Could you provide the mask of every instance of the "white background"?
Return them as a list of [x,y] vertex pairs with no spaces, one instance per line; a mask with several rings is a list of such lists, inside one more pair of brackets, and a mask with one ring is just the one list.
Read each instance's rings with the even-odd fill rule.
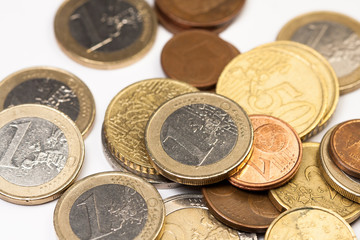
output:
[[[160,64],[160,54],[165,43],[171,38],[171,34],[160,25],[154,46],[144,58],[129,67],[115,70],[98,70],[85,67],[76,63],[67,57],[59,48],[54,35],[53,24],[55,13],[63,0],[1,0],[0,8],[0,80],[15,71],[27,67],[44,65],[62,68],[80,77],[87,85],[94,95],[97,113],[93,130],[85,140],[86,152],[85,162],[79,178],[98,172],[112,170],[110,164],[106,161],[102,151],[100,135],[101,126],[107,106],[113,97],[126,86],[137,81],[150,78],[165,77]],[[304,0],[300,1],[278,0],[248,0],[240,15],[232,25],[219,36],[236,46],[241,52],[245,52],[261,44],[274,41],[281,27],[295,16],[315,10],[330,10],[346,14],[360,21],[360,0]],[[20,206],[0,200],[0,239],[57,239],[52,222],[54,209],[57,201],[50,202],[39,206]],[[360,90],[353,92],[340,97],[338,107],[327,128],[310,140],[319,142],[327,129],[336,124],[349,119],[359,118]],[[360,219],[352,224],[357,236],[360,237]],[[180,190],[160,191],[163,197],[171,195]],[[153,0],[147,1],[153,6]]]

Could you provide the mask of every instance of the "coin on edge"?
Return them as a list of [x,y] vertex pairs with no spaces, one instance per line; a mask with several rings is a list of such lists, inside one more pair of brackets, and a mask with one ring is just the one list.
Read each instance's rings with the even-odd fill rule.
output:
[[360,22],[345,15],[333,12],[312,12],[297,17],[291,20],[282,28],[277,37],[277,40],[291,40],[305,44],[313,48],[322,54],[327,59],[334,69],[338,77],[340,88],[340,94],[344,94],[355,90],[360,87]]
[[297,173],[287,184],[275,189],[269,190],[269,196],[274,205],[281,211],[293,208],[308,206],[318,206],[330,209],[334,211],[344,218],[348,222],[350,223],[356,220],[360,215],[360,205],[338,194],[324,179],[319,168],[320,160],[319,143],[307,143],[303,143],[303,158]]
[[68,189],[59,200],[54,211],[54,225],[57,235],[60,240],[74,239],[120,239],[155,240],[162,231],[165,217],[165,210],[162,198],[158,192],[151,184],[132,174],[128,174],[119,172],[104,172],[91,175],[81,180]]
[[235,229],[250,232],[265,233],[271,223],[280,213],[271,202],[267,192],[253,192],[241,190],[233,186],[226,181],[225,181],[212,185],[202,187],[202,192],[204,196],[204,200],[210,211],[219,221]]
[[208,211],[203,201],[203,196],[199,194],[183,194],[170,197],[164,200],[166,212],[165,223],[164,230],[159,240],[180,239],[178,240],[195,239],[203,240],[210,239],[244,240],[258,240],[256,233],[249,233],[239,232],[227,227],[214,218]]
[[[243,107],[248,114],[264,114],[277,117],[289,123],[297,132],[301,138],[305,138],[312,133],[323,118],[328,102],[327,92],[325,87],[325,83],[312,68],[310,63],[305,59],[294,52],[280,48],[262,48],[261,46],[257,48],[237,56],[227,65],[221,74],[216,87],[216,92],[233,100]],[[274,41],[273,45],[278,44]]]
[[320,147],[320,151],[321,161],[320,168],[324,177],[328,184],[332,186],[336,191],[347,198],[352,200],[360,204],[360,180],[356,178],[350,176],[345,173],[339,169],[333,161],[330,154],[330,146],[329,148],[330,141],[330,137],[335,127],[333,127],[325,134],[321,142]]
[[145,132],[145,142],[153,165],[162,175],[176,182],[189,185],[203,185],[218,182],[228,177],[245,166],[248,159],[251,154],[253,142],[253,129],[250,120],[245,112],[239,105],[227,98],[213,93],[200,92],[198,93],[190,93],[179,96],[168,101],[157,109],[149,120]]
[[163,178],[152,166],[146,149],[144,135],[146,125],[151,116],[159,106],[168,100],[185,93],[198,91],[196,88],[182,82],[170,79],[150,79],[137,82],[129,86],[122,90],[113,98],[108,107],[105,114],[104,127],[105,139],[109,149],[116,158],[118,164],[124,167],[128,170],[140,176],[157,180],[162,180]]
[[42,66],[23,69],[10,75],[0,82],[0,90],[2,93],[0,96],[0,111],[9,107],[16,106],[22,104],[42,104],[56,109],[64,113],[74,121],[84,137],[88,134],[93,124],[95,117],[95,104],[93,96],[91,92],[84,82],[74,75],[64,70],[52,67],[44,67]]
[[0,112],[0,136],[1,140],[0,147],[0,198],[13,203],[25,205],[35,205],[51,201],[59,197],[74,181],[81,169],[84,158],[84,143],[81,134],[73,121],[64,114],[57,110],[43,105],[29,104],[11,107]]
[[62,4],[56,14],[54,23],[55,35],[58,42],[63,51],[71,58],[77,62],[86,66],[103,69],[111,69],[126,66],[138,60],[146,54],[150,49],[155,39],[157,28],[157,20],[154,12],[147,2],[142,0],[105,1],[101,0],[67,0]]
[[293,208],[283,213],[277,218],[274,221],[268,229],[265,236],[265,240],[294,239],[316,239],[339,240],[357,240],[355,233],[349,224],[339,215],[331,210],[320,207],[310,206],[308,207]]

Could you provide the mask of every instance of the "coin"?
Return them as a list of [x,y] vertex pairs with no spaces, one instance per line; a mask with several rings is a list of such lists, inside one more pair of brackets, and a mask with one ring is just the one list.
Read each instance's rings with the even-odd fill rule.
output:
[[297,174],[285,185],[276,189],[270,189],[269,196],[275,206],[280,210],[286,210],[292,208],[307,206],[318,206],[330,209],[334,211],[344,218],[348,222],[350,223],[357,219],[360,215],[360,205],[348,199],[343,197],[328,185],[322,176],[319,167],[320,162],[319,147],[319,143],[307,143],[303,143],[303,156],[301,164]]
[[303,207],[291,209],[281,214],[271,225],[267,231],[265,236],[265,240],[296,239],[313,239],[342,240],[357,240],[356,236],[350,225],[340,216],[336,213],[328,209],[319,207]]
[[[237,56],[227,65],[221,74],[216,88],[216,92],[232,99],[244,108],[248,114],[264,114],[277,117],[289,123],[297,132],[301,138],[305,138],[313,133],[312,132],[324,117],[328,99],[324,81],[312,68],[310,63],[299,55],[294,52],[285,49],[277,48],[264,48],[260,47]],[[274,46],[279,43],[273,42]]]
[[77,176],[82,166],[84,158],[84,144],[82,136],[75,124],[66,116],[62,113],[52,108],[41,105],[27,104],[12,107],[4,110],[0,113],[0,136],[1,140],[0,147],[0,198],[13,203],[25,205],[32,205],[39,204],[51,201],[59,197],[65,189],[71,185]]
[[57,235],[60,240],[71,239],[124,239],[155,240],[162,231],[165,215],[165,211],[163,201],[157,190],[150,184],[135,175],[117,172],[104,172],[91,175],[74,184],[59,200],[54,211],[54,225]]
[[188,27],[207,27],[216,26],[227,23],[236,17],[243,6],[246,0],[209,0],[205,2],[201,0],[154,0],[159,9],[169,18],[180,25]]
[[68,116],[75,122],[84,137],[89,133],[95,118],[95,104],[93,96],[88,87],[76,76],[64,70],[52,67],[33,67],[18,71],[10,75],[0,82],[0,88],[2,93],[0,96],[0,111],[6,108],[17,105],[33,103],[45,105],[56,109],[64,113]]
[[253,192],[241,190],[224,181],[213,185],[206,186],[201,189],[206,203],[210,212],[221,222],[235,229],[242,230],[242,231],[264,233],[271,223],[280,213],[271,202],[267,192]]
[[202,195],[196,194],[183,194],[167,198],[164,201],[166,212],[164,231],[159,239],[161,240],[178,239],[176,240],[196,239],[200,240],[215,239],[242,240],[258,240],[256,233],[249,233],[239,232],[227,227],[215,219],[208,211],[202,199]]
[[143,0],[119,0],[113,1],[91,0],[68,0],[63,3],[57,12],[54,23],[55,35],[58,42],[63,51],[70,57],[77,62],[86,66],[103,69],[109,69],[126,66],[138,60],[148,52],[153,44],[156,35],[157,25],[156,17],[150,6]]
[[[129,171],[128,171],[125,166],[122,165],[121,161],[117,161],[116,157],[111,153],[106,142],[105,137],[104,129],[102,126],[101,134],[101,138],[103,149],[104,154],[106,158],[115,170],[126,173],[133,173]],[[176,183],[167,179],[164,177],[159,176],[157,180],[149,178],[143,177],[142,178],[152,184],[158,189],[165,189],[176,188],[181,186],[181,184]]]
[[229,178],[230,183],[237,187],[248,190],[259,191],[267,190],[281,186],[290,180],[298,170],[302,156],[302,144],[300,138],[292,127],[285,122],[277,118],[265,115],[249,115],[254,129],[254,150],[246,166],[240,171]]
[[192,30],[190,31],[185,31],[177,34],[167,42],[162,51],[161,56],[161,64],[164,71],[170,78],[181,80],[201,89],[210,88],[215,85],[223,69],[238,53],[234,53],[233,47],[229,46],[229,44],[213,33],[202,30]]
[[330,137],[329,150],[330,148],[330,154],[334,163],[343,171],[348,174],[359,179],[360,175],[360,167],[359,165],[360,161],[359,148],[358,144],[360,140],[360,119],[354,119],[342,123],[337,126],[333,131]]
[[157,109],[148,122],[145,132],[145,142],[154,167],[164,176],[176,182],[191,185],[202,185],[218,182],[233,174],[240,169],[244,167],[252,150],[253,136],[253,131],[250,120],[244,110],[238,105],[232,101],[222,96],[212,93],[200,92],[185,94],[177,97],[168,101]]
[[109,149],[115,157],[119,165],[124,167],[128,170],[140,176],[157,180],[163,181],[163,177],[154,169],[150,163],[149,157],[145,145],[144,134],[147,122],[155,110],[164,102],[181,94],[191,92],[197,91],[197,89],[187,84],[177,81],[169,79],[150,79],[137,82],[120,91],[112,100],[107,109],[105,114],[104,127],[105,136]]
[[313,48],[318,51],[327,59],[334,69],[339,80],[340,88],[340,94],[344,94],[360,88],[360,23],[354,19],[338,13],[332,12],[312,12],[297,17],[293,19],[285,25],[277,36],[277,40],[291,40],[305,44]]
[[333,127],[325,134],[321,142],[320,147],[320,151],[321,161],[320,168],[324,178],[330,186],[339,193],[349,199],[358,203],[360,203],[360,180],[356,178],[350,176],[340,170],[332,160],[330,154],[330,148],[329,146],[331,133],[332,133],[335,127]]

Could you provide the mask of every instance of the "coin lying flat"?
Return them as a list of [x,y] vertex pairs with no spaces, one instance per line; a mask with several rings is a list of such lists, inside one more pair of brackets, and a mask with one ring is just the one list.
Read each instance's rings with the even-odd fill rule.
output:
[[330,209],[334,211],[344,218],[348,222],[350,223],[357,219],[360,215],[360,205],[340,195],[326,183],[322,176],[319,166],[320,162],[319,145],[318,143],[307,143],[303,143],[303,158],[297,173],[287,184],[275,189],[269,190],[270,198],[275,206],[280,210],[286,210],[292,208],[307,206],[318,206]]
[[0,198],[13,203],[27,205],[32,205],[44,203],[58,198],[66,188],[70,186],[77,176],[82,166],[84,158],[84,143],[80,132],[73,122],[61,112],[47,106],[27,104],[16,106],[3,110],[0,114],[0,136],[1,140],[0,147]]
[[60,46],[69,57],[83,65],[96,68],[109,69],[120,67],[133,63],[142,57],[152,46],[156,35],[157,23],[156,17],[150,6],[143,0],[118,0],[114,1],[92,0],[70,0],[64,2],[57,12],[54,23],[55,35]]
[[332,12],[312,12],[297,17],[293,19],[284,26],[277,36],[277,40],[291,40],[305,44],[313,48],[322,54],[327,59],[334,69],[339,80],[340,90],[340,94],[344,94],[360,88],[360,23],[354,19],[338,13]]
[[0,96],[0,111],[6,108],[22,104],[33,104],[33,103],[45,105],[56,109],[64,113],[68,116],[75,122],[84,137],[89,133],[95,118],[95,103],[92,94],[86,85],[76,76],[64,70],[51,67],[34,67],[21,70],[10,75],[0,82],[0,88],[2,93]]
[[135,175],[117,172],[105,172],[91,175],[74,184],[59,200],[54,211],[54,226],[57,234],[60,240],[75,239],[124,239],[155,240],[161,232],[163,226],[165,215],[164,205],[161,196],[153,186]]
[[218,182],[233,174],[240,169],[244,167],[252,150],[253,136],[253,130],[249,118],[243,109],[238,105],[232,101],[222,96],[215,94],[203,92],[186,94],[179,96],[168,101],[157,109],[150,119],[146,128],[145,135],[146,146],[152,162],[155,168],[164,176],[176,182],[191,185],[203,185]]
[[304,207],[298,208],[291,209],[281,214],[271,225],[267,231],[265,236],[265,240],[313,239],[342,240],[357,240],[356,236],[350,225],[340,216],[331,210],[319,207]]
[[298,170],[302,156],[302,146],[300,138],[292,127],[285,122],[277,118],[265,115],[249,115],[254,129],[254,150],[246,166],[240,171],[229,178],[230,183],[237,187],[248,190],[261,191],[272,189],[281,186],[290,180]]
[[271,223],[280,213],[271,202],[267,192],[253,192],[241,190],[224,181],[216,184],[203,187],[202,190],[206,204],[208,207],[210,212],[221,222],[235,229],[250,232],[264,233]]
[[164,200],[166,214],[164,230],[159,240],[168,240],[175,239],[179,240],[196,239],[200,240],[215,239],[242,240],[258,240],[256,233],[249,233],[239,232],[227,227],[215,219],[208,211],[202,199],[202,195],[194,194],[184,194],[171,197]]

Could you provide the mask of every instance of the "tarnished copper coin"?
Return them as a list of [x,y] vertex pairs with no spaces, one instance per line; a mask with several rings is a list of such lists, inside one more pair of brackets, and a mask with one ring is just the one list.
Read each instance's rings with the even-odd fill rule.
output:
[[216,34],[202,30],[193,30],[177,34],[167,42],[162,51],[161,60],[162,67],[167,76],[186,82],[198,88],[209,88],[215,85],[223,69],[234,57],[238,55],[228,43],[220,38]]
[[299,168],[302,155],[302,146],[300,138],[294,129],[287,123],[275,117],[264,115],[251,115],[250,117],[254,130],[254,151],[248,163],[244,169],[230,177],[229,180],[234,186],[244,189],[258,191],[262,191],[278,187],[289,181],[295,174]]
[[168,17],[179,25],[195,27],[207,27],[220,25],[230,21],[235,18],[243,6],[246,0],[206,0],[208,1],[200,0],[156,0],[155,2],[159,9],[168,16]]
[[354,120],[350,120],[340,124],[335,128],[331,135],[330,140],[330,153],[335,164],[342,170],[346,173],[350,175],[355,177],[360,178],[360,119],[356,119]]
[[253,192],[241,190],[233,186],[227,182],[223,181],[223,182],[205,187],[202,188],[203,195],[210,212],[221,222],[231,227],[242,231],[264,233],[273,221],[280,213],[271,202],[267,192]]

